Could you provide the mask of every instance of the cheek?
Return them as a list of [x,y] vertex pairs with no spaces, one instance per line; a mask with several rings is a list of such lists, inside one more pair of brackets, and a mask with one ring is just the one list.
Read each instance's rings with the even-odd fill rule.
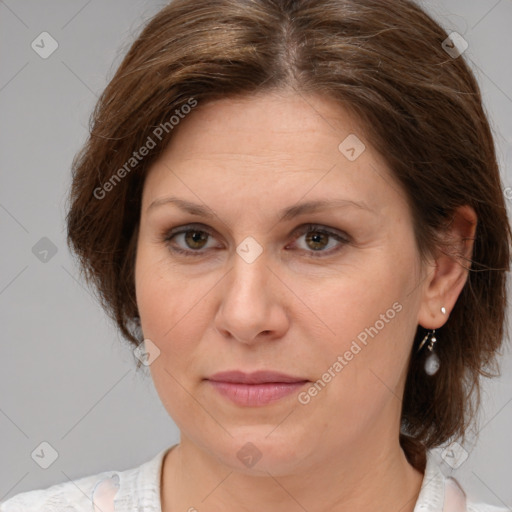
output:
[[393,308],[393,304],[403,302],[406,286],[401,276],[393,275],[393,271],[385,264],[372,267],[368,266],[354,267],[322,289],[315,290],[308,300],[334,332],[337,338],[345,340],[355,338],[361,332],[379,322],[379,330],[383,330],[381,324],[381,315],[387,315],[385,319],[394,319],[397,307]]
[[302,403],[311,400],[307,410],[312,414],[317,413],[320,418],[327,413],[335,425],[343,425],[343,434],[355,438],[360,430],[377,424],[384,411],[393,411],[399,406],[414,329],[410,320],[415,304],[404,298],[406,286],[400,286],[389,277],[385,289],[375,285],[362,287],[346,284],[342,291],[337,294],[333,291],[317,304],[330,314],[326,320],[336,335],[317,339],[322,348],[314,356],[317,384],[310,387],[310,397],[302,396]]
[[329,285],[309,296],[308,301],[329,328],[328,336],[324,338],[322,359],[326,370],[336,362],[338,356],[345,356],[343,365],[351,368],[349,372],[361,387],[361,391],[364,395],[378,380],[375,374],[380,376],[392,389],[399,384],[406,367],[416,326],[419,287],[416,279],[417,271],[414,247],[403,247],[400,254],[390,251],[381,258],[371,256],[371,262],[361,259],[360,263],[344,275],[332,280]]
[[205,301],[201,299],[204,293],[198,283],[185,277],[170,266],[163,255],[144,247],[140,247],[135,268],[136,298],[144,336],[154,341],[164,355],[181,351],[183,346],[190,346],[188,342],[192,336],[192,331],[198,329],[200,320],[205,317],[204,313]]
[[197,405],[187,392],[187,369],[200,367],[200,363],[197,359],[197,348],[205,328],[202,319],[207,320],[207,301],[204,297],[204,290],[197,282],[193,282],[168,269],[160,263],[146,259],[142,253],[136,267],[136,295],[144,337],[151,340],[158,348],[160,352],[149,368],[154,385],[162,403],[169,414],[181,429],[187,417],[200,415]]

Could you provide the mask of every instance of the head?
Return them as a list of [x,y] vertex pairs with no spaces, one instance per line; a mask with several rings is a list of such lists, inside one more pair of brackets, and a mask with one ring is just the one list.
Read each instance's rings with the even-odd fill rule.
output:
[[[447,33],[413,3],[374,1],[214,1],[207,4],[184,0],[172,2],[146,25],[101,97],[93,116],[90,139],[75,159],[68,224],[69,245],[79,256],[85,277],[98,289],[104,306],[134,348],[147,338],[161,351],[149,368],[163,403],[184,435],[232,465],[236,460],[236,447],[252,441],[265,456],[267,468],[283,474],[301,462],[319,463],[334,451],[346,453],[376,432],[399,439],[412,464],[421,468],[423,451],[465,433],[477,405],[479,376],[491,371],[503,337],[510,234],[492,136],[475,79],[461,57],[453,58],[442,49]],[[217,372],[232,369],[281,371],[310,381],[296,396],[255,408],[236,407],[215,394],[205,379]],[[416,350],[429,329],[436,329],[440,370],[431,377],[422,369],[428,352]],[[299,205],[315,201],[337,201],[329,208],[299,212]],[[295,407],[290,419],[278,424]]]

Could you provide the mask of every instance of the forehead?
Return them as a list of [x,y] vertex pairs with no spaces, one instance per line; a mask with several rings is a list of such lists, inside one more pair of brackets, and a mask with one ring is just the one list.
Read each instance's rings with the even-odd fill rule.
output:
[[[233,98],[225,98],[200,104],[192,112],[181,121],[168,147],[177,157],[192,152],[199,154],[217,149],[221,153],[224,147],[232,154],[235,145],[247,157],[273,153],[287,153],[291,160],[295,152],[305,153],[321,151],[335,157],[339,155],[338,144],[350,134],[357,134],[360,139],[365,139],[363,128],[355,117],[329,97],[315,96],[307,96],[287,91],[269,93]],[[251,149],[258,150],[252,154]]]
[[180,121],[169,144],[160,157],[152,166],[146,178],[143,197],[143,208],[160,196],[178,192],[197,202],[201,196],[217,201],[225,201],[228,192],[232,200],[244,200],[263,195],[255,206],[261,206],[275,196],[298,200],[305,195],[308,200],[324,198],[327,192],[334,197],[337,191],[352,200],[362,200],[377,210],[382,207],[378,200],[395,201],[401,195],[383,158],[372,148],[358,119],[332,99],[318,96],[305,96],[294,93],[268,93],[250,97],[226,98],[198,105],[190,114]]

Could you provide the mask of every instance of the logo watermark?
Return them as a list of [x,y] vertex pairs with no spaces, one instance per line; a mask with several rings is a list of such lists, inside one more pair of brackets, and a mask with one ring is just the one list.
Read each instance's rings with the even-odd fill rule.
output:
[[379,319],[371,326],[360,332],[352,342],[349,349],[345,351],[343,355],[338,355],[336,360],[320,378],[305,391],[300,392],[297,399],[302,405],[306,405],[325,388],[328,383],[348,365],[350,361],[366,347],[368,343],[368,337],[374,338],[403,308],[402,304],[395,302],[385,313],[380,315]]
[[106,197],[107,193],[113,190],[118,183],[135,168],[149,153],[157,144],[163,140],[164,136],[174,129],[185,116],[191,112],[192,108],[196,107],[198,103],[193,97],[187,100],[187,103],[182,105],[179,109],[175,109],[175,115],[170,116],[169,120],[159,125],[153,130],[152,135],[148,136],[144,144],[138,150],[133,152],[131,157],[112,175],[110,179],[101,186],[94,189],[93,194],[96,199],[101,200]]

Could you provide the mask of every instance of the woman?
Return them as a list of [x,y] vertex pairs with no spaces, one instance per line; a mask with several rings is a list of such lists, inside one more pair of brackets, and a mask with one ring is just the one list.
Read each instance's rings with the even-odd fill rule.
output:
[[90,510],[215,511],[246,510],[369,511],[378,508],[391,511],[502,510],[470,500],[454,479],[444,477],[430,450],[464,437],[474,416],[480,375],[490,371],[503,340],[510,233],[493,142],[477,83],[460,54],[460,40],[449,36],[412,1],[370,0],[217,0],[209,2],[178,0],[165,7],[145,26],[100,99],[94,114],[90,139],[75,160],[68,221],[68,239],[88,279],[101,293],[103,304],[133,347],[141,365],[149,366],[159,397],[181,432],[180,442],[141,466],[127,471],[109,471],[43,490],[20,494],[2,505],[1,510]]

